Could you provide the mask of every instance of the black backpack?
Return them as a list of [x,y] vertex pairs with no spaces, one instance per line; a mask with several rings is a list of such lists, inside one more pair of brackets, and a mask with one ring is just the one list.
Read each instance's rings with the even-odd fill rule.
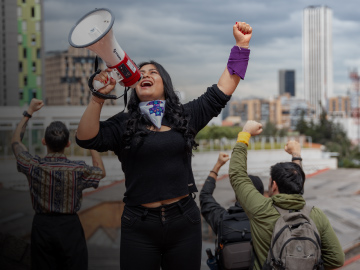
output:
[[[224,213],[219,223],[216,249],[215,254],[221,268],[225,270],[235,270],[252,269],[254,261],[253,250],[250,226],[250,223],[248,218],[243,210],[238,208],[236,211],[231,211]],[[232,207],[233,210],[236,207]]]

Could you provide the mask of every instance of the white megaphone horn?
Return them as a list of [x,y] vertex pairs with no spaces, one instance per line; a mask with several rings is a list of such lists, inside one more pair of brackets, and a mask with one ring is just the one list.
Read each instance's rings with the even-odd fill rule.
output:
[[[117,42],[112,29],[113,24],[115,19],[111,11],[105,8],[100,8],[89,12],[82,17],[72,28],[69,34],[68,40],[71,46],[78,48],[86,48],[94,52],[102,59],[103,59],[108,67],[114,69],[108,75],[124,86],[134,88],[141,78],[141,74],[138,68],[134,63],[122,49]],[[98,90],[106,85],[94,79],[93,85],[94,89]],[[107,84],[111,83],[109,79]]]

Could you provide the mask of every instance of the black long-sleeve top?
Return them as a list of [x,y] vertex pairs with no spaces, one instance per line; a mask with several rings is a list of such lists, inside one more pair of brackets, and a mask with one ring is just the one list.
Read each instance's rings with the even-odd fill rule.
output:
[[[125,181],[126,191],[124,195],[124,202],[128,205],[136,205],[143,204],[170,199],[185,195],[193,192],[197,192],[191,165],[191,157],[186,151],[185,147],[186,143],[183,134],[173,129],[162,132],[151,132],[145,137],[143,142],[140,146],[135,144],[133,139],[130,148],[125,151],[123,146],[122,137],[126,129],[126,122],[129,117],[128,113],[119,113],[105,121],[100,121],[100,128],[97,136],[89,140],[80,140],[76,138],[78,145],[87,149],[94,149],[100,152],[109,151],[114,151],[122,165],[122,169],[125,174]],[[207,91],[198,98],[183,105],[185,113],[190,114],[189,128],[192,128],[197,134],[214,117],[218,115],[231,97],[225,94],[215,85],[208,87]],[[161,124],[171,127],[166,110]]]

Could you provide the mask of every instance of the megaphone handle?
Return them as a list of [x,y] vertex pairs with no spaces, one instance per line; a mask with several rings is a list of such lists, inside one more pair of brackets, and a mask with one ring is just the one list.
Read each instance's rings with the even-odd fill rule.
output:
[[104,84],[97,80],[93,80],[93,88],[96,90],[98,90],[104,87],[109,84],[110,84],[110,78],[113,77],[112,74],[112,72],[107,72],[109,80],[108,79],[107,83]]

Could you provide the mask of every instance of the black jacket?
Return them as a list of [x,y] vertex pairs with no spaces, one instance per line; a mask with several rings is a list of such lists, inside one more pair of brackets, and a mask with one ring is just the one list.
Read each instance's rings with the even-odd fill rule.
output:
[[209,175],[204,184],[200,193],[200,201],[201,213],[202,215],[213,230],[216,235],[218,231],[218,225],[224,213],[228,212],[233,213],[244,212],[244,211],[240,204],[237,202],[227,210],[217,203],[213,196],[213,192],[216,186],[216,180]]

